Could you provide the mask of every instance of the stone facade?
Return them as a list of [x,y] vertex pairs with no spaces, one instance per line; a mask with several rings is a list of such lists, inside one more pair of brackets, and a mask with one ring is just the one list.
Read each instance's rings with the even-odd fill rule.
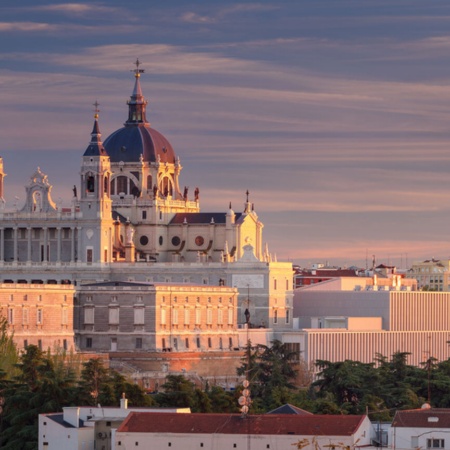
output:
[[1,284],[0,289],[0,313],[7,318],[9,329],[13,334],[14,341],[20,350],[30,345],[35,345],[44,350],[50,349],[54,350],[58,348],[68,350],[74,350],[73,308],[74,294],[74,287],[70,285],[53,285]]
[[221,286],[182,284],[112,282],[79,286],[74,318],[78,329],[78,346],[80,350],[105,352],[150,351],[208,351],[230,349],[239,345],[237,334],[237,289]]

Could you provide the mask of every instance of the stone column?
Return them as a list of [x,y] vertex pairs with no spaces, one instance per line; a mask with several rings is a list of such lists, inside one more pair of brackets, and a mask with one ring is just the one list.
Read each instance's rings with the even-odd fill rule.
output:
[[43,260],[44,262],[48,262],[49,260],[48,256],[49,252],[48,233],[48,229],[47,227],[43,227],[44,237],[44,255]]
[[78,262],[82,262],[85,256],[86,255],[82,255],[82,247],[81,249],[82,241],[81,237],[82,231],[82,227],[77,227],[77,237],[78,241],[77,252],[77,260]]
[[72,264],[75,260],[75,227],[72,227],[70,228],[71,232],[71,254],[70,261]]
[[0,261],[3,262],[4,262],[4,248],[5,244],[4,235],[4,228],[0,228]]
[[13,253],[13,261],[16,263],[18,259],[18,227],[14,227],[13,230],[14,235],[14,239],[13,248],[14,246]]
[[32,245],[32,229],[31,227],[27,227],[27,235],[28,239],[27,246],[27,260],[30,264],[32,261],[31,249]]
[[57,227],[57,263],[60,263],[61,261],[61,227]]

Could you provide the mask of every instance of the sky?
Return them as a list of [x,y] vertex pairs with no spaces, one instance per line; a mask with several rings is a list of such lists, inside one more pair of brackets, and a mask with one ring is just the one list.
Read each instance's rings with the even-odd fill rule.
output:
[[371,266],[374,255],[377,262],[406,268],[419,259],[450,259],[450,1],[446,0],[385,0],[160,1],[147,0],[66,2],[25,0],[0,3],[0,151],[6,172],[5,193],[7,208],[24,201],[27,182],[38,165],[53,185],[52,198],[68,204],[74,183],[78,185],[81,157],[89,142],[95,101],[100,103],[100,124],[103,140],[127,120],[127,101],[132,91],[134,62],[138,57],[145,72],[140,81],[148,104],[147,116],[152,125],[169,139],[182,164],[180,185],[200,188],[201,211],[227,211],[230,200],[236,213],[243,210],[246,190],[264,227],[263,239],[278,261],[289,261],[306,266],[319,262],[339,266]]

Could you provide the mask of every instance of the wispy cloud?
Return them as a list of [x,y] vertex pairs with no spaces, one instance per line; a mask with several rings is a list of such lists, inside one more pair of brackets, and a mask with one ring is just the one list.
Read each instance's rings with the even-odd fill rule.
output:
[[58,26],[49,23],[27,22],[0,22],[0,32],[8,32],[19,31],[26,32],[47,31],[53,31],[58,29]]

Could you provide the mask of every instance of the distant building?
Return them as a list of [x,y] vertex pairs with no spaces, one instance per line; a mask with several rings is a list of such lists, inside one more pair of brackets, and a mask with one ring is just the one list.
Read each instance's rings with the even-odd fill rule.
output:
[[444,260],[429,259],[424,261],[414,262],[411,268],[407,273],[407,277],[417,280],[419,289],[433,291],[450,291],[449,285],[450,267],[450,259]]
[[[147,119],[147,102],[142,92],[140,62],[136,61],[133,89],[126,108],[124,125],[114,131],[103,142],[96,105],[90,139],[85,150],[80,153],[80,180],[68,205],[53,201],[52,186],[46,174],[38,166],[25,187],[24,198],[7,204],[3,198],[8,186],[3,159],[0,157],[0,283],[7,285],[72,285],[84,292],[83,285],[101,283],[159,283],[209,286],[215,300],[213,323],[194,336],[196,310],[191,296],[187,306],[178,307],[178,330],[172,320],[172,333],[168,332],[169,317],[176,318],[168,313],[165,337],[161,328],[154,328],[159,335],[152,339],[141,328],[162,319],[162,308],[153,319],[147,318],[144,324],[139,316],[145,309],[122,288],[114,307],[96,305],[94,318],[89,317],[90,309],[83,304],[84,312],[76,317],[75,327],[80,333],[79,345],[82,350],[89,350],[91,343],[106,352],[116,348],[137,349],[142,345],[142,351],[164,350],[195,351],[236,348],[243,344],[237,341],[236,329],[271,329],[275,331],[292,329],[292,302],[293,294],[292,263],[277,261],[263,241],[263,225],[247,191],[241,212],[233,210],[231,203],[215,212],[200,211],[200,188],[181,185],[181,159],[166,137],[152,127]],[[229,307],[218,307],[220,289],[225,300],[233,289],[233,323],[230,329]],[[13,311],[16,336],[25,341],[26,337],[17,333],[26,330],[18,318],[18,306],[7,306]],[[42,346],[46,348],[67,338],[49,333],[42,338]],[[61,327],[60,318],[53,317],[52,326]],[[102,308],[108,313],[102,317]]]
[[312,370],[316,360],[342,361],[349,359],[364,362],[373,362],[378,353],[389,358],[397,351],[410,353],[407,362],[417,366],[431,356],[439,360],[446,360],[449,356],[450,304],[450,293],[411,291],[408,285],[402,285],[412,280],[401,280],[399,285],[394,277],[395,286],[380,286],[376,284],[365,286],[358,284],[365,279],[350,278],[325,282],[313,286],[297,289],[294,296],[294,332],[280,332],[282,342],[297,342],[302,356]]
[[360,276],[359,271],[355,269],[327,268],[321,267],[309,269],[301,268],[297,268],[294,273],[294,284],[295,288],[299,288],[304,286],[308,286],[335,278],[346,277],[356,277]]

